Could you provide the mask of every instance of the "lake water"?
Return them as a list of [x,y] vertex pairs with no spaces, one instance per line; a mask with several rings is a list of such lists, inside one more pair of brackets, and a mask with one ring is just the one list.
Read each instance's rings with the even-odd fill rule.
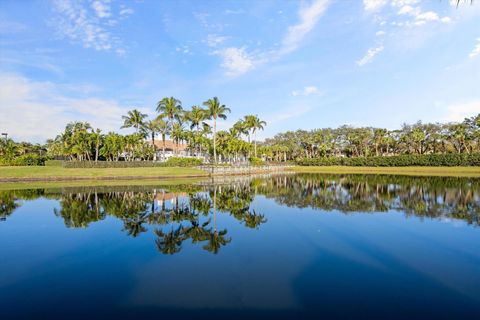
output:
[[169,319],[259,318],[314,319],[326,318],[441,319],[480,318],[480,180],[461,178],[424,178],[393,176],[327,175],[298,174],[199,182],[193,184],[126,186],[14,190],[0,191],[0,319],[144,318]]

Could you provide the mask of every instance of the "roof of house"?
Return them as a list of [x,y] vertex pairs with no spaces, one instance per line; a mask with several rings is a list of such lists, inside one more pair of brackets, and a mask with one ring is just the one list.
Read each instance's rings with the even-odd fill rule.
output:
[[[165,140],[165,149],[168,150],[174,150],[183,151],[187,149],[188,145],[183,143],[179,143],[177,147],[177,144],[171,140]],[[163,148],[163,141],[161,140],[155,140],[155,146],[157,150],[162,150]],[[149,141],[149,145],[150,144],[153,142]]]

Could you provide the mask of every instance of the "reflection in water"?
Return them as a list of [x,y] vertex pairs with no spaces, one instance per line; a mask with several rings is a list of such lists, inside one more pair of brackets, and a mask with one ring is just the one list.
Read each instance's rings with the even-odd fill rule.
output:
[[336,210],[346,214],[354,212],[386,212],[392,210],[402,211],[407,215],[444,219],[460,219],[476,226],[480,224],[480,181],[476,179],[431,177],[425,178],[394,176],[324,175],[303,174],[299,175],[275,176],[264,179],[238,179],[234,182],[214,183],[199,185],[184,185],[164,187],[112,187],[66,188],[62,190],[43,189],[0,191],[0,218],[5,221],[24,201],[42,197],[59,201],[59,208],[54,210],[55,216],[63,219],[66,226],[70,228],[86,228],[92,223],[102,220],[109,216],[116,218],[123,222],[123,232],[132,237],[137,237],[151,229],[155,235],[155,244],[160,253],[171,254],[179,253],[185,240],[197,245],[204,250],[216,254],[233,240],[228,235],[228,230],[217,225],[217,214],[228,214],[240,222],[244,227],[256,229],[267,221],[264,215],[251,208],[255,196],[262,195],[286,206],[303,208],[307,207],[324,211]]

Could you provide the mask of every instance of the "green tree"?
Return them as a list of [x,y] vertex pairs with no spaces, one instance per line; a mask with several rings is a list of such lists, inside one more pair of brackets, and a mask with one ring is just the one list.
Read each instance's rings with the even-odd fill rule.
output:
[[207,107],[207,119],[213,119],[213,147],[214,163],[217,163],[216,142],[216,129],[217,119],[223,119],[223,120],[227,119],[226,113],[230,113],[232,111],[224,105],[220,104],[219,99],[216,97],[208,100],[202,104]]
[[136,132],[136,133],[140,133],[140,131],[144,126],[144,122],[148,115],[141,113],[139,110],[135,109],[134,110],[128,111],[127,115],[121,117],[124,121],[124,124],[120,127],[123,128],[131,128],[131,127],[135,128]]

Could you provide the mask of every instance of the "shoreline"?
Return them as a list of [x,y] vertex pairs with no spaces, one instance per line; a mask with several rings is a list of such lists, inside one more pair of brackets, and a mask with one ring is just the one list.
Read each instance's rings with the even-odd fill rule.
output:
[[429,176],[436,177],[453,177],[476,178],[480,178],[480,167],[435,167],[431,166],[427,167],[416,166],[408,167],[369,167],[337,166],[296,166],[292,170],[297,173],[308,173],[331,174],[357,174],[380,175],[401,175],[427,177]]
[[[197,179],[206,178],[214,176],[229,176],[248,175],[260,173],[282,173],[278,171],[261,170],[253,172],[228,172],[210,173],[194,168],[175,167],[163,168],[132,168],[126,169],[122,168],[106,169],[71,169],[51,167],[0,167],[0,183],[42,182],[111,181],[154,180],[158,180],[162,181],[176,179]],[[297,166],[286,168],[283,172],[330,174],[357,174],[380,175],[391,175],[465,177],[475,178],[480,177],[480,167],[358,167],[336,166]]]

